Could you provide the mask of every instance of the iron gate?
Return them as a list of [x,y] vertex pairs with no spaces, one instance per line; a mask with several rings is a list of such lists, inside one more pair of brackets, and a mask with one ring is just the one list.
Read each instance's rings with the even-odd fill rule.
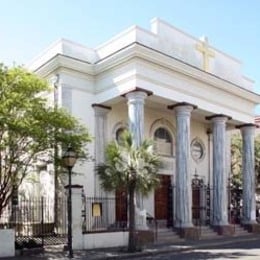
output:
[[[206,225],[210,225],[211,211],[211,194],[212,188],[208,185],[204,184],[204,182],[202,178],[201,178],[197,175],[196,174],[192,180],[191,188],[192,196],[192,220],[194,225],[197,226]],[[176,216],[176,211],[175,207],[177,198],[176,197],[176,187],[174,184],[172,187],[172,202],[171,202],[173,206],[173,223],[174,227],[177,223],[181,224],[181,220],[178,220]]]

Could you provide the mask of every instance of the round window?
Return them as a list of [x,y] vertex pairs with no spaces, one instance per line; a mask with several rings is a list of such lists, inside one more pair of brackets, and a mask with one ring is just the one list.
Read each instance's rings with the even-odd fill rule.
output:
[[202,161],[205,155],[205,147],[203,143],[200,139],[196,138],[194,139],[193,140],[191,144],[191,155],[194,161],[198,162]]

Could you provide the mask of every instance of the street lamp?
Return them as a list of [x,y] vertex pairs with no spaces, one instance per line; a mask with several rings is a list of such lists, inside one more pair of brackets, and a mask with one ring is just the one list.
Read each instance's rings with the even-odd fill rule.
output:
[[62,158],[64,167],[67,167],[69,175],[69,179],[68,184],[69,192],[67,204],[68,206],[68,241],[69,257],[72,258],[73,258],[72,242],[72,207],[71,196],[72,198],[71,189],[71,180],[72,168],[73,168],[75,164],[77,159],[75,151],[70,147],[69,146],[67,150],[64,154]]

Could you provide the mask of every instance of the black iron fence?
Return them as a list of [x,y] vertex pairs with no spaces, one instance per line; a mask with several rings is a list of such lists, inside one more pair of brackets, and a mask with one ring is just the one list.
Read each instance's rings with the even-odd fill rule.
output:
[[[213,186],[205,185],[202,180],[196,177],[192,181],[192,185],[191,189],[192,195],[192,221],[195,226],[208,225],[212,225],[214,217],[213,204],[213,192],[214,188]],[[242,196],[242,188],[230,185],[227,185],[226,190],[227,188],[227,195],[228,195],[227,199],[228,221],[232,225],[241,224],[242,216],[242,209],[243,205]],[[172,186],[173,214],[173,226],[181,226],[177,217],[176,210],[176,200],[178,199],[176,196],[176,186]],[[256,207],[256,217],[258,217],[258,210]]]
[[[0,228],[11,228],[15,230],[16,242],[16,248],[32,247],[36,247],[41,246],[48,244],[58,244],[66,242],[67,225],[66,224],[66,199],[59,199],[59,201],[56,213],[54,211],[54,201],[49,199],[43,198],[38,199],[19,200],[13,205],[10,204],[4,211],[0,218]],[[55,214],[60,214],[59,215],[58,220],[55,224]]]
[[[209,185],[205,185],[202,179],[195,177],[192,181],[191,187],[192,197],[192,219],[193,225],[197,226],[208,225],[210,224],[212,215],[211,203],[212,189]],[[177,215],[176,202],[178,200],[177,195],[177,189],[175,185],[173,185],[172,188],[173,214],[173,225],[174,227],[178,227],[182,225],[181,221],[178,217]]]
[[83,197],[83,207],[82,211],[83,223],[83,232],[101,232],[114,231],[125,230],[127,227],[127,202],[124,198],[120,197]]

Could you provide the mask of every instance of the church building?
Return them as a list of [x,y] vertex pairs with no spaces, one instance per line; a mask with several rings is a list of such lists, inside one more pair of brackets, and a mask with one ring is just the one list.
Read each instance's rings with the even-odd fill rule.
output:
[[[120,33],[96,48],[90,48],[65,39],[59,40],[45,50],[29,64],[28,68],[44,78],[51,80],[56,77],[57,100],[58,105],[66,108],[86,126],[94,138],[88,149],[95,160],[76,165],[73,170],[78,174],[73,176],[72,183],[83,185],[85,196],[98,197],[106,196],[106,192],[102,190],[95,172],[95,165],[103,162],[105,158],[104,149],[107,143],[118,138],[121,131],[127,128],[132,132],[137,143],[146,138],[154,139],[155,148],[161,159],[162,163],[159,173],[161,185],[147,197],[141,199],[139,209],[158,221],[160,226],[175,227],[182,230],[187,237],[192,236],[194,226],[211,224],[221,235],[231,232],[230,194],[228,189],[230,173],[230,137],[233,129],[240,129],[243,140],[243,202],[241,223],[252,228],[256,223],[254,152],[254,110],[256,105],[260,103],[260,96],[254,92],[252,80],[243,75],[241,61],[211,45],[206,37],[196,38],[155,17],[151,22],[150,30],[134,26]],[[116,199],[126,196],[122,191],[115,192],[117,209],[123,208],[124,212],[116,213],[117,221],[127,219],[127,208]]]

